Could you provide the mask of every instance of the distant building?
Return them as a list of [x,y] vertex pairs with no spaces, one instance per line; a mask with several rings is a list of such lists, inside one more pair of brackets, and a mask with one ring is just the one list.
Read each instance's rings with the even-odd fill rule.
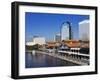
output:
[[33,38],[34,45],[35,44],[37,44],[42,45],[46,43],[45,40],[45,38],[43,37],[37,37]]
[[60,34],[56,34],[54,37],[54,41],[56,42],[60,42],[61,40],[61,35]]
[[70,22],[65,22],[62,24],[61,33],[61,40],[67,40],[72,39],[71,24]]
[[79,25],[79,38],[80,40],[89,41],[89,28],[90,24],[89,20],[84,20],[80,22]]
[[29,42],[26,42],[26,46],[27,45],[31,46],[37,44],[41,45],[46,44],[45,38],[43,37],[35,37],[34,36],[33,41]]
[[35,45],[33,41],[29,42],[26,42],[27,47],[28,46],[32,46]]

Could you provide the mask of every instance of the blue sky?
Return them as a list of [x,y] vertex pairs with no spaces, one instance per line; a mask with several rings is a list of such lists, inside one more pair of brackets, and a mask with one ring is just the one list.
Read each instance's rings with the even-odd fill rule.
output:
[[53,41],[54,35],[60,33],[60,31],[62,23],[68,21],[72,23],[73,38],[75,39],[79,39],[79,28],[78,24],[79,22],[90,18],[89,17],[88,15],[80,15],[64,14],[59,14],[43,13],[38,13],[26,12],[25,15],[25,33],[26,41],[28,41],[32,39],[34,35],[35,36],[41,36],[46,38],[46,41]]

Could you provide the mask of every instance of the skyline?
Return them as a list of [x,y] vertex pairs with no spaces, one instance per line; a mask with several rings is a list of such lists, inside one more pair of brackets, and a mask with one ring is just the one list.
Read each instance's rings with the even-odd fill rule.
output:
[[47,38],[46,39],[46,41],[53,41],[54,39],[54,35],[59,34],[61,30],[61,26],[63,22],[69,21],[72,25],[73,37],[73,39],[79,39],[79,28],[78,23],[84,20],[89,20],[89,16],[87,15],[81,15],[65,14],[59,14],[43,13],[38,13],[26,12],[25,15],[25,37],[26,39],[24,40],[28,41],[32,39],[34,35],[35,36],[39,36]]

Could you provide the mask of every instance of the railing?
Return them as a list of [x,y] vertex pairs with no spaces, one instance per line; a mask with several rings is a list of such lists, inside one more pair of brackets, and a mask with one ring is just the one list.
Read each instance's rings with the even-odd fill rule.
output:
[[89,54],[85,54],[77,52],[65,51],[58,51],[58,53],[66,53],[71,54],[84,56],[89,56],[87,57],[91,56]]

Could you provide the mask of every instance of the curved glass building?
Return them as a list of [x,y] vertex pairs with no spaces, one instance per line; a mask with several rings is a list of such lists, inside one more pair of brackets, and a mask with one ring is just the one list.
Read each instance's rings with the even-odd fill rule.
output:
[[65,22],[62,24],[61,31],[61,40],[68,40],[72,39],[71,27],[71,23],[69,22]]

